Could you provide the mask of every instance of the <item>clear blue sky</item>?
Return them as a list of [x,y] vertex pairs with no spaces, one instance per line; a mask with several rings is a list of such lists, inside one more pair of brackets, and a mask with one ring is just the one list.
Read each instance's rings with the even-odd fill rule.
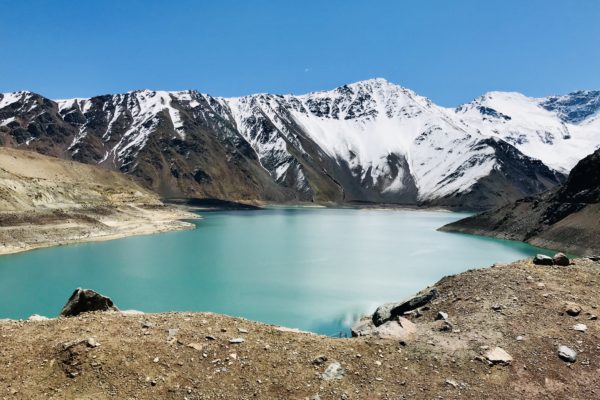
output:
[[258,92],[299,93],[336,87],[342,84],[373,77],[381,77],[410,88],[440,104],[453,106],[492,90],[515,90],[534,96],[563,93],[579,89],[600,89],[600,1],[590,0],[567,1],[539,0],[392,1],[314,0],[282,1],[238,0],[183,1],[123,0],[86,1],[0,0],[0,92],[30,89],[52,98],[82,97],[144,88],[174,90],[194,88],[214,95],[233,96]]

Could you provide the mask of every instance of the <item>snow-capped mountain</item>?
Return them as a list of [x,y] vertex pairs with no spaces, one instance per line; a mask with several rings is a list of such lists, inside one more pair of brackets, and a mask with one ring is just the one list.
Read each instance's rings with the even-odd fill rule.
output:
[[382,79],[373,79],[343,86],[333,90],[297,96],[262,94],[233,98],[214,97],[195,91],[166,92],[145,90],[90,98],[52,101],[30,92],[0,94],[0,138],[4,145],[22,147],[84,162],[99,164],[134,175],[148,186],[167,196],[190,196],[245,200],[337,202],[359,201],[413,204],[422,203],[472,208],[485,208],[539,192],[559,184],[577,161],[593,151],[600,143],[600,91],[589,91],[548,98],[529,98],[518,93],[491,92],[455,109],[441,107],[409,90]]

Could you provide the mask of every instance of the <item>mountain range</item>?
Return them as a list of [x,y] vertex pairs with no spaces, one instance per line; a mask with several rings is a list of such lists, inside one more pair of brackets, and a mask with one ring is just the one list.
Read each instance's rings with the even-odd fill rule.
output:
[[487,209],[553,188],[564,182],[571,167],[600,146],[600,91],[580,91],[560,96],[531,98],[515,92],[491,92],[456,108],[442,107],[408,89],[378,78],[345,85],[332,90],[299,95],[258,94],[235,98],[216,97],[193,90],[172,92],[144,90],[85,98],[54,100],[26,91],[0,94],[0,143],[4,146],[23,148],[58,157],[98,165],[132,175],[141,183],[164,197],[190,197],[245,201],[337,203],[363,202],[446,206],[465,209]]

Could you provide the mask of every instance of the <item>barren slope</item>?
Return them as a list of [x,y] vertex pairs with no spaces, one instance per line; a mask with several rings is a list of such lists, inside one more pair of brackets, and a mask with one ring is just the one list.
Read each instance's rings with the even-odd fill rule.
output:
[[0,147],[0,254],[77,241],[107,239],[131,235],[188,228],[193,225],[178,220],[185,218],[193,218],[196,216],[163,205],[157,196],[122,174],[75,162],[62,160],[31,152]]

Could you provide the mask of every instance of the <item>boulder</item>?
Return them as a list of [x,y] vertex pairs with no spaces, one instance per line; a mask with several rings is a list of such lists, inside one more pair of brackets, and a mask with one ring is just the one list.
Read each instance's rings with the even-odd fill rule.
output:
[[600,255],[591,255],[593,256],[589,256],[588,259],[592,260],[590,261],[600,262]]
[[415,324],[406,318],[401,317],[397,320],[388,321],[372,330],[372,335],[382,338],[407,340],[411,336],[416,333],[417,329]]
[[377,326],[384,324],[386,322],[401,316],[405,313],[414,310],[427,304],[439,296],[437,289],[433,288],[427,292],[423,293],[401,302],[395,303],[387,303],[377,308],[372,317],[373,323]]
[[371,315],[363,317],[353,325],[351,329],[351,333],[353,337],[364,336],[371,335],[376,327],[373,322]]
[[553,258],[550,257],[542,254],[538,254],[533,258],[533,263],[537,265],[554,265],[554,263]]
[[113,303],[111,299],[96,292],[90,289],[84,289],[78,288],[73,293],[61,311],[60,316],[67,317],[77,316],[82,313],[96,311],[118,311],[118,309]]
[[554,265],[562,266],[566,266],[570,265],[570,261],[568,257],[563,253],[560,252],[555,254],[553,258],[552,258]]
[[484,356],[491,364],[508,365],[512,363],[513,359],[505,350],[499,347],[495,347],[495,348],[486,352]]
[[567,346],[561,345],[558,349],[558,356],[563,360],[572,363],[576,362],[577,352]]

